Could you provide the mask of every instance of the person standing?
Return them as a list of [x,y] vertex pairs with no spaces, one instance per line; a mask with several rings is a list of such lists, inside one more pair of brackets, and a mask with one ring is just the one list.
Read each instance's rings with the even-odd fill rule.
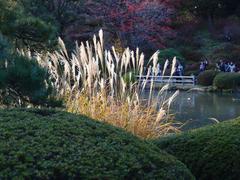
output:
[[158,62],[157,67],[157,73],[158,71],[157,76],[161,76],[162,73],[161,66]]
[[225,64],[225,72],[230,72],[230,63],[228,62],[226,63]]
[[178,74],[179,76],[183,76],[183,70],[184,70],[182,65],[180,64],[182,63],[179,63],[177,69]]
[[205,71],[208,65],[208,60],[206,58],[203,63],[204,63],[204,67],[205,67],[204,69]]
[[232,61],[229,66],[230,73],[231,72],[235,72],[236,67],[234,63]]
[[200,67],[200,72],[203,72],[205,70],[205,66],[203,61],[202,63],[201,61],[200,65],[199,69]]
[[220,59],[220,66],[219,64],[220,70],[221,72],[225,72],[225,64],[222,59],[221,61]]
[[221,71],[220,68],[220,62],[217,62],[216,65],[216,71]]

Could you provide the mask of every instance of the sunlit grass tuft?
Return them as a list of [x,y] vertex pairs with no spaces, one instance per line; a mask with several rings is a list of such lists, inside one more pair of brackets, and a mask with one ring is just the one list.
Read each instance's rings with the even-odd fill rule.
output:
[[[144,54],[139,52],[138,48],[133,52],[127,47],[122,54],[118,54],[113,46],[111,50],[104,49],[103,32],[101,29],[98,37],[94,36],[92,43],[86,42],[87,43],[76,44],[75,50],[69,55],[63,41],[59,38],[59,44],[60,50],[53,53],[49,53],[47,56],[37,55],[37,61],[48,69],[52,79],[52,85],[55,89],[55,95],[65,99],[67,110],[73,113],[78,113],[86,115],[94,119],[105,122],[124,129],[134,134],[143,138],[149,138],[158,137],[170,132],[177,131],[169,115],[169,109],[172,102],[178,94],[178,90],[173,96],[167,98],[166,93],[168,89],[168,85],[164,86],[159,92],[157,97],[154,97],[153,92],[155,85],[153,79],[150,84],[149,97],[144,100],[142,95],[149,84],[147,81],[152,69],[154,70],[154,75],[158,75],[158,58],[159,52],[154,53],[148,64],[151,65],[148,70],[146,80],[142,82],[136,80],[135,75],[143,76],[144,62]],[[173,59],[172,75],[175,67],[176,59]],[[168,64],[168,60],[165,64],[163,72],[165,72]]]

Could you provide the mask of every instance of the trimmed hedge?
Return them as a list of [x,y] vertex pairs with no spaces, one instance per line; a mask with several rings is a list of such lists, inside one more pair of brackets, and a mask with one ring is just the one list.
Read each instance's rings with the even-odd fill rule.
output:
[[240,73],[221,73],[217,75],[214,80],[214,87],[215,85],[218,89],[222,90],[231,89],[235,89],[240,87]]
[[0,110],[0,179],[96,179],[193,179],[193,177],[188,169],[180,162],[170,155],[161,151],[155,146],[141,140],[117,128],[98,122],[92,120],[84,116],[79,116],[68,113],[49,110],[20,109],[18,110]]
[[219,72],[212,70],[207,70],[199,74],[198,79],[198,84],[205,86],[209,86],[213,85],[213,83],[214,79]]
[[185,133],[171,136],[160,139],[154,142],[157,146],[165,150],[169,153],[175,156],[180,160],[185,163],[195,176],[198,179],[203,179],[207,180],[211,179],[226,180],[240,179],[240,118],[232,121],[223,122],[216,125],[203,128],[195,130]]

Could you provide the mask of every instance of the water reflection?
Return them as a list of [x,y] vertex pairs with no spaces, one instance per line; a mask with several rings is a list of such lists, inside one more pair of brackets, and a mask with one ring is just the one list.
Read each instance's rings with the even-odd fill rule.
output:
[[[216,93],[194,92],[180,92],[180,95],[176,99],[176,101],[172,104],[171,109],[171,113],[175,113],[175,119],[186,124],[183,128],[184,131],[189,129],[201,127],[210,124],[217,123],[213,120],[216,119],[219,121],[222,121],[235,118],[240,116],[240,94],[232,94]],[[157,91],[153,93],[157,94]]]

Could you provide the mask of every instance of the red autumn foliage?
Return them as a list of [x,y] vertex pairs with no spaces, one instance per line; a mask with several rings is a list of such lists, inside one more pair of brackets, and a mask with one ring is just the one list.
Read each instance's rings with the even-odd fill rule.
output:
[[121,0],[123,1],[115,0],[101,0],[97,2],[92,0],[87,0],[85,6],[89,12],[91,14],[97,17],[102,17],[107,25],[111,24],[111,28],[114,28],[114,32],[121,38],[119,39],[125,40],[125,45],[130,45],[133,47],[139,46],[143,49],[156,49],[165,47],[166,43],[169,38],[174,38],[176,34],[175,30],[172,26],[172,22],[175,17],[176,13],[176,9],[178,5],[180,0]]

